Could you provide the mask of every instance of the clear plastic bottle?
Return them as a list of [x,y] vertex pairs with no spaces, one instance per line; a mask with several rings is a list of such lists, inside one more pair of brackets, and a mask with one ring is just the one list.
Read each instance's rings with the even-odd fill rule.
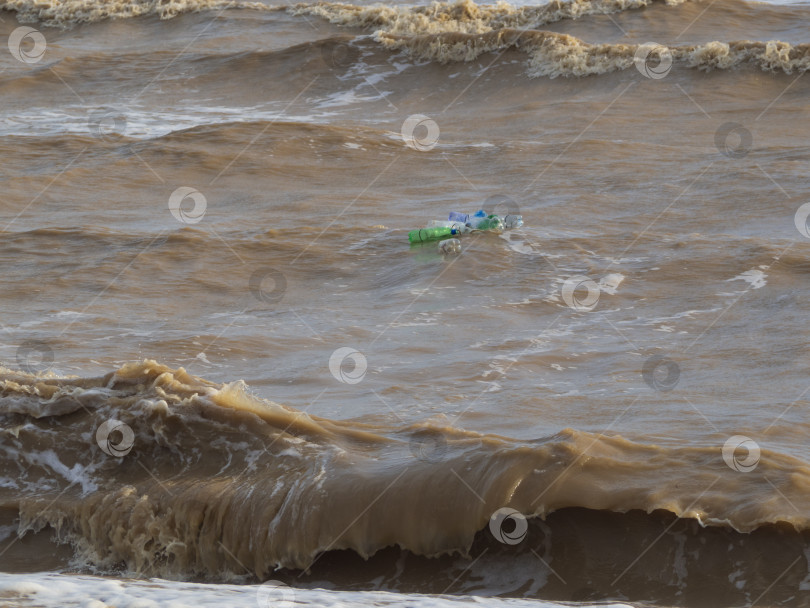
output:
[[448,227],[457,229],[461,234],[469,233],[471,230],[471,228],[463,223],[456,221],[452,221],[430,220],[427,225],[428,228],[439,227]]
[[461,244],[458,238],[451,238],[442,241],[439,243],[438,248],[439,253],[446,255],[456,255],[460,254],[461,250]]
[[474,228],[478,222],[487,217],[487,215],[483,210],[479,210],[473,215],[457,212],[450,212],[448,218],[451,221],[460,222],[466,225]]
[[509,214],[501,218],[505,229],[509,230],[518,228],[523,225],[523,220],[521,215],[515,215]]
[[[448,225],[453,222],[460,223],[471,229],[479,229],[483,230],[492,229],[497,229],[508,230],[518,228],[523,225],[523,220],[521,215],[508,214],[504,216],[488,215],[482,210],[471,215],[458,212],[451,212],[449,215],[449,222],[441,225]],[[486,221],[498,217],[502,224],[499,228],[496,223]],[[434,225],[440,225],[437,221]],[[483,222],[484,226],[480,226]]]
[[450,227],[433,227],[431,228],[424,228],[410,231],[408,234],[409,241],[412,243],[416,243],[447,238],[459,234],[457,229]]
[[457,212],[451,212],[449,215],[450,221],[454,221],[461,222],[471,229],[486,230],[503,230],[505,227],[502,219],[498,216],[493,214],[487,215],[485,211],[481,210],[472,215],[465,214]]

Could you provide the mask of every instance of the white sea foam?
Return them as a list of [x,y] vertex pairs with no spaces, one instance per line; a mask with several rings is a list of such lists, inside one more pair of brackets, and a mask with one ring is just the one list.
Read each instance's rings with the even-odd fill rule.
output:
[[[7,600],[20,600],[46,608],[61,608],[95,606],[114,606],[118,608],[154,608],[170,606],[174,608],[257,608],[263,590],[261,585],[205,584],[176,582],[154,579],[147,581],[125,580],[88,576],[77,576],[53,573],[9,574],[0,573],[0,596]],[[546,601],[487,597],[418,595],[383,592],[346,592],[317,589],[288,588],[281,585],[275,589],[283,590],[283,598],[297,608],[315,607],[344,608],[380,607],[409,605],[424,608],[458,608],[462,606],[486,606],[496,608],[562,608],[566,605]],[[624,604],[599,604],[599,608],[631,608]],[[280,605],[288,602],[275,602]]]
[[[149,139],[200,126],[260,121],[276,123],[303,122],[320,123],[330,117],[332,113],[323,113],[316,115],[294,115],[286,112],[283,106],[276,108],[266,107],[234,107],[196,105],[180,108],[145,109],[137,107],[118,108],[115,113],[123,118],[118,125],[105,125],[104,137],[124,137],[134,139]],[[0,136],[46,136],[64,133],[91,136],[96,136],[98,127],[91,119],[90,113],[101,109],[90,110],[85,106],[66,106],[57,111],[31,107],[24,110],[0,112]],[[358,98],[355,102],[366,101]]]
[[765,286],[767,282],[767,275],[762,270],[756,269],[750,269],[728,280],[728,281],[743,280],[750,284],[751,289],[759,289]]

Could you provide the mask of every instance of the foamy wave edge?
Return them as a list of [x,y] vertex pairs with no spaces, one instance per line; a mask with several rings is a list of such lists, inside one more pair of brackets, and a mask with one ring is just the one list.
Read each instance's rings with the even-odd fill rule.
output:
[[122,19],[151,16],[157,16],[162,19],[171,19],[183,14],[208,11],[220,11],[232,9],[247,9],[265,11],[273,11],[282,10],[286,7],[245,0],[47,0],[43,1],[31,0],[0,0],[0,10],[16,13],[17,20],[21,23],[39,23],[44,26],[65,29],[78,24],[99,22],[112,19]]
[[491,5],[477,4],[471,0],[458,0],[454,2],[434,2],[427,6],[388,6],[381,4],[366,6],[331,2],[301,3],[291,6],[244,0],[0,0],[0,10],[15,12],[20,22],[39,22],[44,26],[65,27],[76,24],[154,15],[166,20],[187,13],[233,9],[268,11],[288,10],[292,14],[319,15],[334,23],[346,26],[383,28],[390,34],[420,34],[446,32],[483,33],[503,28],[534,28],[544,24],[596,14],[606,14],[641,8],[657,2],[665,1],[669,5],[680,5],[690,0],[556,0],[544,6],[517,7],[502,1]]
[[[340,26],[374,29],[374,38],[389,50],[403,50],[416,59],[441,63],[471,61],[486,53],[503,52],[511,48],[528,53],[528,75],[532,77],[587,76],[625,70],[636,65],[643,70],[649,55],[647,44],[591,44],[570,35],[536,30],[544,25],[566,19],[576,19],[585,15],[604,14],[642,8],[652,4],[654,0],[620,0],[555,2],[539,7],[514,7],[503,3],[487,6],[465,0],[455,3],[435,3],[427,7],[361,7],[353,5],[326,3],[314,5],[297,5],[289,10],[294,14],[316,15]],[[810,70],[810,44],[792,44],[774,41],[713,41],[696,45],[673,46],[655,45],[654,60],[702,70],[727,69],[747,64],[768,71],[790,74]],[[680,1],[666,3],[677,6]]]

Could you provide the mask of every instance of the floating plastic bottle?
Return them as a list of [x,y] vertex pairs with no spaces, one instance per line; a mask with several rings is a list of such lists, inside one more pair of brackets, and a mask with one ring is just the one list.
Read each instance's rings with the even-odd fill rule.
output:
[[509,215],[504,216],[501,218],[505,229],[509,230],[518,228],[523,225],[523,220],[521,215],[507,214]]
[[472,229],[483,230],[504,230],[504,225],[500,217],[496,215],[487,215],[485,211],[481,210],[472,215],[465,214],[457,212],[451,212],[449,215],[450,221],[462,222],[468,227]]
[[[505,230],[520,228],[523,224],[522,216],[514,214],[509,214],[505,216],[488,215],[482,210],[471,215],[458,212],[450,212],[448,225],[453,222],[461,223],[471,229],[488,230],[498,229]],[[491,221],[497,218],[500,222],[500,226],[497,221]],[[439,226],[439,221],[434,223]]]
[[473,228],[481,220],[486,218],[487,214],[482,210],[480,210],[473,215],[457,212],[450,212],[448,218],[451,221],[460,222]]
[[[504,216],[493,214],[488,214],[482,209],[473,214],[467,214],[459,212],[450,212],[447,221],[437,220],[430,220],[426,228],[410,231],[408,235],[410,243],[415,244],[450,238],[469,233],[474,230],[489,231],[503,231],[521,227],[523,223],[522,216],[517,214],[508,214]],[[457,245],[446,245],[451,248]]]
[[409,241],[412,243],[416,243],[447,238],[458,235],[460,232],[458,229],[450,227],[434,227],[430,228],[424,228],[410,231],[408,234]]
[[483,219],[476,224],[476,229],[481,230],[504,230],[504,224],[500,218],[496,215],[492,215],[488,217]]
[[463,223],[458,221],[452,221],[430,220],[427,225],[428,228],[439,227],[448,227],[457,229],[461,234],[468,233],[471,231],[471,228]]
[[452,238],[441,241],[438,246],[438,250],[440,254],[447,255],[456,255],[460,254],[461,250],[461,244],[458,238]]

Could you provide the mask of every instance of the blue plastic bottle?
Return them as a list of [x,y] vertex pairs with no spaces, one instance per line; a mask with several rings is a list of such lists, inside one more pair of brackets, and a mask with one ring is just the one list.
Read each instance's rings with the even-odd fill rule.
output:
[[448,217],[449,221],[457,221],[473,227],[480,221],[486,218],[487,214],[482,210],[478,210],[475,214],[471,215],[458,212],[450,212]]

